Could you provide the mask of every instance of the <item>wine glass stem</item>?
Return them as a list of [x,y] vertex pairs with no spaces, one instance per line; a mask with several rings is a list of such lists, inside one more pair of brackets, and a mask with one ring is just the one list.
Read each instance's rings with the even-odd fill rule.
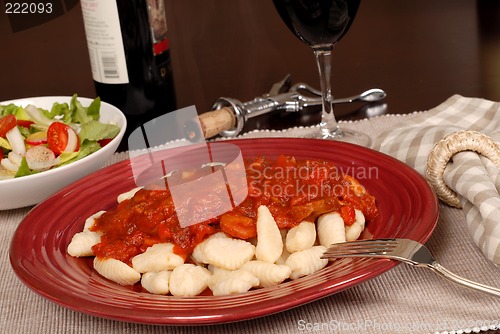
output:
[[314,46],[313,50],[316,60],[319,72],[322,96],[322,112],[320,126],[320,130],[323,137],[338,137],[343,135],[336,120],[334,115],[330,80],[331,74],[331,65],[333,45],[322,45],[320,46]]

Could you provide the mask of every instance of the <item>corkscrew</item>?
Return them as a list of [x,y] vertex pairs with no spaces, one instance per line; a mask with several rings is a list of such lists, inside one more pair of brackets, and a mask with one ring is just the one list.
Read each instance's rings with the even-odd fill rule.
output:
[[[291,76],[287,75],[284,79],[274,84],[269,93],[244,103],[234,98],[220,97],[214,104],[211,111],[201,114],[198,118],[203,133],[199,134],[199,127],[187,124],[185,128],[186,137],[190,140],[195,141],[199,140],[201,135],[205,138],[210,138],[214,136],[219,135],[226,137],[234,137],[241,133],[245,123],[248,119],[272,112],[299,112],[310,107],[320,106],[322,102],[320,91],[304,83],[298,83],[291,86]],[[371,102],[380,101],[386,97],[386,93],[380,89],[370,89],[358,95],[346,98],[334,99],[331,103]]]

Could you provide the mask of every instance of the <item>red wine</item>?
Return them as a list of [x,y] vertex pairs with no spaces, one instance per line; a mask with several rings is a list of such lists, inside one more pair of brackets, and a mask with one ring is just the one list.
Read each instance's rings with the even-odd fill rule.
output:
[[361,0],[272,0],[282,19],[291,31],[305,43],[311,46],[333,44],[339,41],[347,32],[355,16]]
[[169,42],[164,9],[164,2],[160,0],[109,0],[105,1],[95,0],[81,0],[94,82],[97,95],[104,101],[114,105],[124,112],[127,118],[127,131],[118,150],[127,150],[128,135],[143,124],[150,120],[176,109],[176,100]]

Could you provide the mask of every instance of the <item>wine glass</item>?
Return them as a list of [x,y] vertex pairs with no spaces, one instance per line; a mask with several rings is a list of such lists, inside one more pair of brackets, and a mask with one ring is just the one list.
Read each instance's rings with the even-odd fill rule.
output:
[[370,146],[372,140],[366,134],[340,128],[334,116],[330,80],[332,51],[335,44],[347,33],[359,7],[360,0],[273,0],[275,6],[285,24],[302,41],[312,47],[319,71],[322,97],[322,112],[319,132],[312,135],[313,138],[336,140],[353,143],[364,146]]

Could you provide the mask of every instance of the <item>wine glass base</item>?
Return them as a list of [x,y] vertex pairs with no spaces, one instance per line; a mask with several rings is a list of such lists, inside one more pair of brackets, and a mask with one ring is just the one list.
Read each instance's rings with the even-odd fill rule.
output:
[[372,141],[370,137],[364,133],[345,129],[338,129],[334,132],[327,132],[319,131],[315,133],[308,136],[308,138],[321,139],[328,140],[332,140],[354,144],[370,148],[372,144]]

